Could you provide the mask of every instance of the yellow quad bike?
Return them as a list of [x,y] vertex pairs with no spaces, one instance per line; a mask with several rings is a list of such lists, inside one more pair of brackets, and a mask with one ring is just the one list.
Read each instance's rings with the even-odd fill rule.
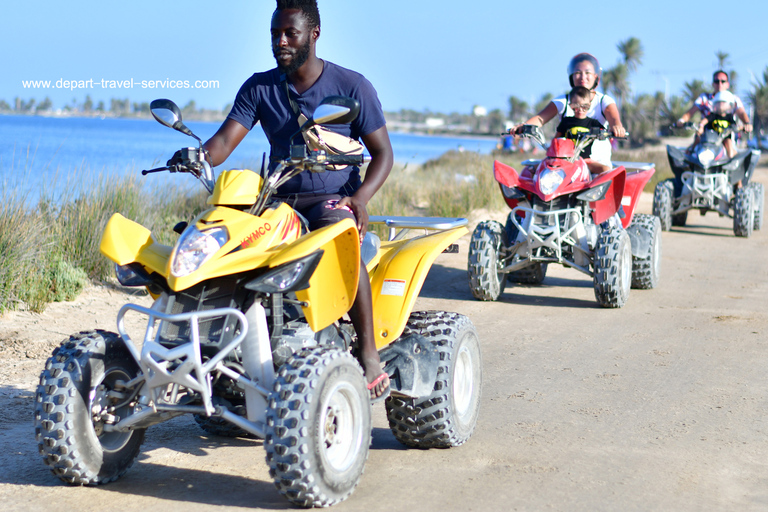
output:
[[[115,263],[118,280],[125,286],[145,286],[155,300],[151,309],[128,303],[119,310],[116,333],[96,329],[68,337],[47,361],[36,392],[35,428],[40,454],[56,476],[71,484],[99,485],[120,478],[138,457],[147,427],[189,413],[208,434],[261,437],[272,477],[279,491],[295,504],[306,507],[331,505],[347,498],[361,478],[371,441],[371,404],[363,372],[352,352],[357,344],[353,327],[344,317],[354,301],[362,254],[371,278],[376,342],[391,382],[391,395],[384,404],[393,435],[405,445],[422,448],[459,446],[470,438],[477,422],[482,380],[481,356],[477,332],[468,317],[444,311],[410,312],[430,268],[439,253],[455,248],[454,242],[467,232],[466,219],[371,217],[370,221],[390,227],[387,242],[369,233],[361,247],[355,223],[348,220],[308,233],[300,216],[287,204],[271,200],[278,186],[302,171],[325,171],[328,164],[362,164],[363,156],[312,154],[301,144],[272,171],[228,170],[215,179],[201,147],[183,149],[183,163],[143,173],[165,170],[194,173],[210,191],[209,208],[187,225],[176,225],[180,236],[174,248],[156,243],[149,230],[117,213],[110,219],[101,238],[101,252]],[[348,123],[356,116],[360,106],[351,98],[331,97],[324,100],[302,130],[317,124]],[[161,123],[198,138],[183,125],[178,107],[167,99],[152,102],[152,112]],[[123,319],[128,311],[148,318],[144,340],[130,339]]]

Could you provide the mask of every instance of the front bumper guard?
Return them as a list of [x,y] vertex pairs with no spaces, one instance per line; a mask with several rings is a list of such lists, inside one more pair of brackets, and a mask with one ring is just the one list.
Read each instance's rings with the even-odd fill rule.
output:
[[[592,277],[591,267],[592,257],[587,241],[582,212],[576,208],[569,208],[547,211],[536,210],[530,207],[518,206],[512,210],[509,218],[519,231],[518,240],[507,249],[502,272],[506,273],[520,270],[535,262],[548,263],[559,263],[576,269]],[[575,254],[580,253],[588,263],[586,265],[577,263],[572,259],[568,259],[563,253],[563,246],[570,246]],[[525,214],[519,218],[517,214]]]
[[[233,308],[224,308],[176,314],[168,314],[133,304],[126,304],[120,309],[117,319],[118,331],[125,345],[142,370],[142,374],[125,386],[129,388],[141,387],[139,403],[134,413],[114,425],[104,426],[109,430],[122,431],[133,428],[144,428],[182,414],[191,413],[220,417],[261,438],[265,435],[264,423],[247,420],[213,403],[212,386],[212,373],[219,372],[234,380],[245,389],[250,389],[265,397],[269,395],[269,390],[255,381],[225,366],[222,361],[243,343],[248,333],[248,321],[243,313]],[[210,359],[203,363],[199,333],[199,320],[229,315],[236,317],[241,327],[240,332]],[[156,327],[157,322],[189,322],[191,338],[188,342],[172,348],[165,348],[158,340],[160,329]],[[143,343],[140,350],[127,333],[124,318],[127,311],[135,311],[148,317]],[[202,405],[193,405],[184,400],[191,396],[190,391],[202,401]]]
[[704,174],[687,170],[681,176],[683,190],[677,206],[673,211],[672,215],[683,213],[691,209],[701,209],[717,211],[726,216],[730,216],[730,203],[733,193],[728,174],[724,173]]

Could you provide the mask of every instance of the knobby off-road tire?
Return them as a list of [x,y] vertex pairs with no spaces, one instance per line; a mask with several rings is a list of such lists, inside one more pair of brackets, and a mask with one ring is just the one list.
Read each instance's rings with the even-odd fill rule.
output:
[[754,223],[753,196],[753,191],[743,187],[736,190],[734,201],[733,228],[735,235],[739,237],[751,237]]
[[427,397],[411,398],[390,396],[385,403],[390,428],[397,440],[409,447],[424,448],[447,448],[461,445],[469,439],[474,431],[479,413],[482,382],[482,361],[477,333],[473,324],[467,317],[456,313],[438,311],[412,312],[404,334],[415,332],[423,336],[439,350],[440,364],[433,392]]
[[759,230],[762,228],[764,212],[765,192],[763,183],[751,182],[748,187],[753,191],[753,205],[754,213],[753,230]]
[[120,404],[124,400],[108,396],[118,382],[126,383],[139,374],[139,368],[117,334],[101,330],[73,334],[58,347],[47,361],[36,392],[35,413],[35,430],[39,451],[54,474],[67,483],[79,485],[96,485],[114,481],[126,472],[138,456],[146,429],[138,429],[127,432],[104,432],[102,420],[94,420],[94,413],[103,407],[121,405],[113,414],[123,419],[132,413],[134,403]]
[[502,247],[507,242],[502,225],[496,221],[485,221],[478,224],[473,233],[470,242],[468,260],[468,271],[469,285],[472,295],[479,300],[488,301],[496,301],[504,290],[506,283],[506,275],[500,271],[499,255]]
[[654,216],[658,217],[660,220],[660,226],[663,231],[668,231],[672,225],[671,210],[672,212],[672,192],[665,182],[658,182],[654,191],[652,212]]
[[371,411],[370,400],[362,370],[352,355],[335,348],[313,347],[304,350],[293,356],[279,369],[273,391],[270,395],[264,444],[269,471],[279,492],[294,504],[304,507],[326,507],[342,501],[351,494],[361,478],[371,442]]
[[658,286],[661,263],[661,223],[659,218],[653,215],[641,214],[635,214],[632,223],[636,225],[647,233],[650,238],[648,255],[643,258],[632,256],[632,280],[631,287],[637,289],[652,289]]
[[632,263],[631,244],[628,233],[623,229],[616,227],[608,227],[601,232],[597,240],[594,259],[594,275],[593,279],[595,296],[600,306],[608,308],[619,308],[623,306],[628,298],[632,280]]

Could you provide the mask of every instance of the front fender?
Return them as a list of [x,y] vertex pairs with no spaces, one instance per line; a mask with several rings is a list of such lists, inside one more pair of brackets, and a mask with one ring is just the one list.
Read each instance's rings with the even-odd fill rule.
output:
[[359,235],[354,222],[350,219],[345,219],[334,224],[311,232],[288,246],[269,260],[269,266],[273,268],[316,252],[322,250],[323,255],[309,282],[309,288],[296,291],[297,299],[308,303],[303,309],[307,322],[314,332],[318,332],[340,318],[351,308],[356,296],[360,272],[360,252]]
[[133,262],[138,262],[152,272],[168,277],[166,272],[173,247],[163,245],[157,242],[152,235],[150,230],[139,224],[126,218],[118,213],[114,213],[107,223],[100,242],[100,252],[109,259],[119,265],[126,265]]
[[423,236],[400,241],[382,242],[379,258],[369,266],[373,304],[375,344],[379,349],[395,341],[402,333],[410,314],[428,273],[437,256],[452,243],[469,231],[465,226],[441,231]]
[[604,222],[618,211],[622,200],[626,176],[626,172],[625,167],[621,166],[614,170],[600,175],[588,184],[590,189],[606,181],[612,181],[603,199],[590,203],[594,223],[598,225]]

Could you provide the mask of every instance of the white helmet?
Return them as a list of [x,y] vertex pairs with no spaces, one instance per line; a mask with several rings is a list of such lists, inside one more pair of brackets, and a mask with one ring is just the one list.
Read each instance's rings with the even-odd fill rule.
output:
[[[715,94],[713,101],[713,105],[715,111],[720,110],[720,113],[732,113],[735,107],[736,102],[736,98],[734,94],[727,90],[723,90]],[[726,103],[727,107],[723,106],[718,109],[718,103]]]

